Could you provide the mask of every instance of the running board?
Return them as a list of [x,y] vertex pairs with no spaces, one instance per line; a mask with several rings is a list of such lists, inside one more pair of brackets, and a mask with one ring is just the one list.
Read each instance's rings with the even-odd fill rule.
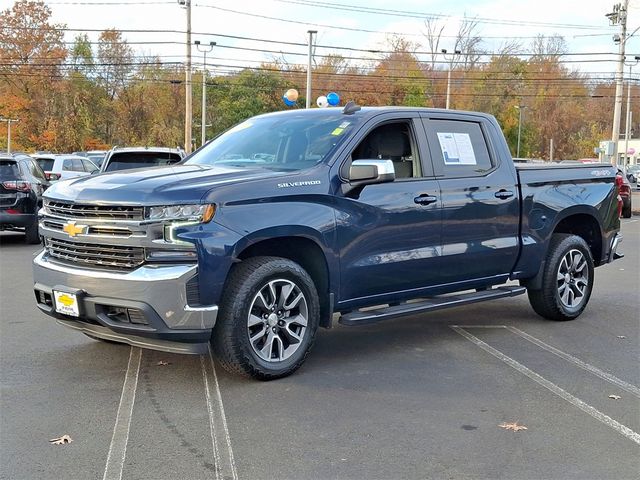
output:
[[519,286],[504,286],[495,288],[456,295],[437,296],[422,301],[411,303],[406,303],[373,310],[363,311],[357,310],[342,315],[339,320],[339,323],[346,326],[366,325],[403,316],[433,311],[502,298],[520,295],[526,293],[526,288]]

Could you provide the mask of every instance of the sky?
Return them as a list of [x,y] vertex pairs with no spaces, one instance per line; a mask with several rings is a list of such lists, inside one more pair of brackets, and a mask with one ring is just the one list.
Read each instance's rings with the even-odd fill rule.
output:
[[[619,50],[611,38],[620,28],[610,26],[605,14],[612,11],[614,2],[605,0],[568,1],[564,0],[468,0],[444,2],[440,0],[355,0],[345,3],[338,0],[192,0],[192,40],[200,40],[204,45],[212,41],[218,42],[206,61],[213,75],[228,72],[230,66],[257,66],[262,62],[281,56],[278,52],[291,52],[283,57],[290,63],[306,63],[307,29],[317,30],[317,54],[339,53],[347,57],[376,59],[381,53],[358,52],[330,48],[335,46],[377,51],[388,49],[388,32],[402,33],[407,39],[419,44],[418,51],[428,51],[423,17],[436,16],[445,27],[440,47],[452,51],[461,19],[465,17],[478,20],[477,34],[485,39],[482,48],[490,53],[496,51],[507,41],[519,41],[524,52],[536,35],[563,35],[569,53],[599,55],[568,55],[567,66],[595,76],[613,78],[616,66],[614,54]],[[74,29],[102,30],[108,28],[124,30],[159,30],[155,33],[124,32],[124,36],[132,45],[138,55],[159,55],[164,62],[183,62],[185,57],[185,34],[177,32],[186,30],[186,11],[176,0],[53,0],[45,2],[53,11],[53,21]],[[640,26],[640,0],[631,0],[628,18],[629,34]],[[627,56],[640,55],[640,30],[627,43]],[[388,10],[382,14],[344,10],[354,7]],[[223,35],[300,44],[291,45],[230,38]],[[195,68],[201,67],[202,55],[193,47]],[[13,0],[0,0],[0,10],[11,8]],[[65,39],[71,42],[78,32],[67,32]],[[91,40],[97,40],[99,32],[87,32]],[[276,53],[265,53],[246,49],[271,50]],[[171,42],[141,45],[134,42]]]

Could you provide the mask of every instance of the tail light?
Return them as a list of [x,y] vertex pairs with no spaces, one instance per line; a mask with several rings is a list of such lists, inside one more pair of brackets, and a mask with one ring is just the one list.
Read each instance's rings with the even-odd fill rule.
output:
[[52,181],[59,180],[61,176],[58,174],[49,172],[45,172],[45,178],[50,181]]
[[1,183],[3,187],[8,190],[13,190],[21,192],[29,192],[31,189],[31,183],[27,181],[6,181]]

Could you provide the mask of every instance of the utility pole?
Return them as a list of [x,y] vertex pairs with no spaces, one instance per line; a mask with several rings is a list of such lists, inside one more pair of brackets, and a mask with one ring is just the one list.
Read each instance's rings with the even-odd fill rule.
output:
[[311,104],[311,72],[312,66],[313,44],[313,35],[318,32],[315,30],[308,30],[309,37],[308,48],[308,57],[306,89],[306,109],[310,108]]
[[6,122],[7,124],[7,153],[11,153],[11,124],[19,122],[19,119],[15,119],[5,118],[0,117],[0,121]]
[[616,167],[618,160],[618,148],[620,129],[620,120],[622,107],[623,91],[623,72],[624,66],[627,25],[627,16],[629,0],[624,0],[624,2],[614,5],[613,11],[605,16],[610,20],[610,25],[621,25],[621,31],[619,38],[614,35],[614,42],[618,43],[619,47],[619,55],[616,76],[616,87],[612,135],[611,139],[614,144],[614,153],[611,162]]
[[206,57],[207,53],[212,51],[214,46],[216,45],[216,42],[211,41],[208,46],[202,45],[200,41],[197,40],[194,42],[197,47],[198,51],[202,52],[204,61],[203,65],[202,78],[202,95],[201,118],[201,146],[205,145],[206,139],[206,78],[207,74],[206,65]]
[[186,10],[186,52],[185,75],[185,119],[184,142],[184,149],[187,154],[191,153],[192,139],[192,74],[191,70],[192,66],[191,59],[191,0],[178,0],[178,4],[185,6]]
[[[456,55],[461,55],[461,50],[455,50],[454,53],[449,61],[449,66],[447,74],[447,79],[446,102],[446,109],[450,109],[450,102],[451,80],[451,73],[453,65],[453,61]],[[447,49],[442,49],[441,52],[446,61]]]

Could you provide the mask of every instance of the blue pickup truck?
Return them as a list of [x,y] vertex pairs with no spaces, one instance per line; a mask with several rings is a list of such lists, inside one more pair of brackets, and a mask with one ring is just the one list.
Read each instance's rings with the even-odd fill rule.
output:
[[479,113],[417,108],[362,108],[351,103],[344,108],[287,111],[257,116],[235,126],[176,165],[95,175],[56,184],[47,191],[39,222],[45,248],[34,259],[34,290],[38,308],[61,323],[94,338],[164,351],[195,354],[206,352],[209,345],[227,370],[265,380],[289,375],[301,365],[310,351],[318,327],[330,328],[335,318],[344,325],[355,326],[444,308],[527,293],[534,311],[548,320],[572,320],[586,308],[594,283],[594,268],[617,259],[620,236],[614,168],[604,164],[515,166],[501,131],[493,116]]

